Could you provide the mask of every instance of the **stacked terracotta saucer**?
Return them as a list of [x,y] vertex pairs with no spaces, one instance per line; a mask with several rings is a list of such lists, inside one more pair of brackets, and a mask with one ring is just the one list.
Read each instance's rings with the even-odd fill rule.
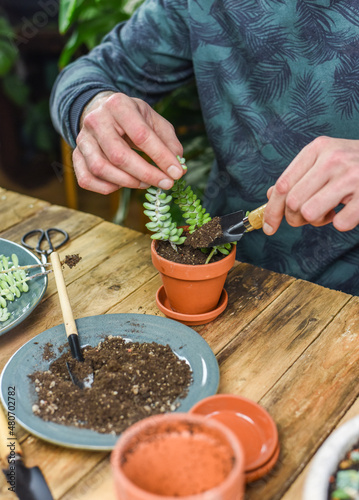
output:
[[234,432],[241,444],[243,448],[245,456],[245,478],[247,483],[257,480],[269,472],[274,466],[278,460],[280,449],[276,424],[270,415],[263,407],[252,401],[246,398],[230,394],[217,394],[199,401],[196,405],[191,408],[190,413],[199,414],[221,422]]
[[166,294],[163,284],[158,290],[156,296],[156,304],[160,311],[164,313],[166,317],[173,319],[182,323],[189,326],[202,325],[208,323],[212,321],[220,314],[224,311],[227,306],[228,302],[228,294],[224,288],[217,306],[212,310],[208,312],[199,314],[186,314],[175,311],[172,309]]

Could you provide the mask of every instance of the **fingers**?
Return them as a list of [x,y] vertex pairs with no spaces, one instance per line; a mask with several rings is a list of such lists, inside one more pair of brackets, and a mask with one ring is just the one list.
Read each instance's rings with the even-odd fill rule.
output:
[[90,191],[96,192],[102,194],[110,194],[118,189],[118,185],[115,185],[97,178],[91,174],[87,168],[85,159],[77,147],[74,149],[72,158],[74,170],[79,186]]
[[[292,188],[309,172],[317,158],[317,150],[312,144],[305,147],[297,156],[278,179],[275,185],[268,190],[269,199],[267,205],[264,216],[264,220],[263,231],[268,235],[274,234],[277,230],[284,216],[289,224],[297,227],[307,223],[296,206],[301,202],[296,197],[295,193],[291,192]],[[292,196],[291,203],[292,208],[287,204],[290,192]]]
[[[116,133],[113,127],[106,127],[106,121],[103,125],[99,120],[99,129],[96,134],[80,133],[77,142],[77,149],[82,156],[85,162],[86,169],[91,176],[96,178],[105,180],[113,184],[123,186],[134,188],[139,188],[148,187],[153,182],[160,183],[162,174],[159,170],[148,164],[145,160],[129,147],[124,139]],[[152,168],[155,170],[151,177]]]
[[[135,147],[142,151],[165,173],[172,179],[179,179],[183,174],[183,170],[177,159],[177,155],[182,156],[183,152],[182,147],[175,134],[174,127],[145,103],[134,100],[134,103],[139,107],[132,109],[130,105],[123,110],[120,124],[123,128],[125,133],[131,140]],[[136,119],[133,119],[133,114],[137,112]]]
[[[82,128],[77,139],[77,147],[74,156],[74,168],[80,185],[86,189],[104,192],[108,192],[120,186],[135,188],[143,188],[153,185],[166,190],[171,188],[175,179],[179,178],[183,175],[184,171],[178,160],[176,155],[182,156],[183,150],[181,145],[176,136],[173,126],[159,115],[143,101],[136,99],[132,99],[122,94],[113,94],[99,100],[82,119]],[[155,167],[131,147],[144,152],[154,163]]]
[[359,200],[352,198],[333,218],[333,226],[339,231],[348,231],[355,228],[359,224],[358,211],[359,204]]
[[[341,231],[346,231],[354,228],[359,222],[359,141],[320,137],[303,149],[280,177],[274,186],[268,189],[267,195],[269,199],[264,216],[264,232],[269,235],[275,233],[279,226],[283,217],[294,227],[309,223],[316,227],[333,222],[334,227]],[[336,214],[334,209],[343,203],[346,207]]]
[[[183,170],[176,156],[183,154],[183,149],[175,134],[173,126],[159,115],[145,102],[138,99],[130,99],[122,94],[115,94],[105,103],[112,116],[110,123],[114,123],[115,133],[134,145],[135,148],[145,153],[154,163],[158,168],[150,164],[129,148],[123,148],[116,152],[113,147],[113,134],[108,141],[100,132],[104,129],[101,122],[96,128],[96,133],[100,140],[101,148],[112,163],[129,174],[137,177],[142,181],[151,185],[155,185],[165,189],[172,187],[174,179],[180,178],[183,174]],[[100,119],[105,120],[109,123],[107,116],[105,114]]]
[[[109,175],[104,174],[106,178],[116,178],[116,182],[111,182],[102,178],[99,176],[95,176],[88,167],[88,162],[77,146],[73,153],[73,161],[74,169],[78,184],[84,189],[106,195],[111,193],[117,190],[121,187],[128,187],[136,189],[141,189],[149,186],[121,171],[116,171],[115,175],[107,174]],[[113,169],[113,165],[107,165],[107,169]],[[104,161],[102,157],[100,161]]]

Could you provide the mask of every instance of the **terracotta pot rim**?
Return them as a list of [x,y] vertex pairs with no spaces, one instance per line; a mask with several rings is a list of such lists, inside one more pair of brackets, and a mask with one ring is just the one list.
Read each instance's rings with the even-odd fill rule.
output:
[[[131,481],[126,476],[118,465],[120,448],[136,435],[138,429],[148,425],[152,427],[161,421],[172,420],[174,421],[183,420],[195,423],[199,423],[207,427],[210,427],[220,431],[226,438],[231,447],[236,458],[233,468],[223,482],[219,485],[204,492],[210,499],[221,498],[220,492],[225,484],[235,481],[239,474],[244,475],[244,451],[239,441],[233,432],[220,422],[215,421],[211,421],[199,415],[194,415],[182,412],[177,413],[151,416],[137,422],[127,429],[121,436],[111,454],[110,461],[113,469],[116,475],[120,475],[122,481],[128,485],[135,492],[139,495],[141,494],[147,500],[173,500],[172,496],[157,495],[149,492],[145,492]],[[179,497],[182,500],[198,500],[202,498],[204,493]]]
[[151,250],[155,251],[156,257],[160,262],[164,262],[165,263],[170,262],[173,266],[180,267],[184,269],[193,269],[198,267],[202,268],[203,267],[209,268],[220,267],[223,265],[223,261],[229,258],[232,254],[236,252],[236,245],[232,245],[232,247],[230,253],[220,260],[215,262],[211,262],[207,264],[201,264],[193,265],[178,263],[171,261],[168,260],[159,255],[156,250],[156,245],[158,244],[158,240],[152,240],[151,245]]
[[166,259],[159,255],[156,250],[157,240],[153,240],[151,244],[151,252],[153,264],[159,272],[180,280],[201,281],[204,279],[209,279],[226,273],[233,267],[236,255],[236,247],[234,244],[229,254],[219,261],[207,264],[193,265],[177,263]]

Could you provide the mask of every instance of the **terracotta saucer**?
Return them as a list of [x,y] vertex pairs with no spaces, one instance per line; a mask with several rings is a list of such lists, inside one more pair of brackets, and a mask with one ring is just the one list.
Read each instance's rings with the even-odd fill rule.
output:
[[275,465],[279,457],[280,449],[279,443],[273,455],[265,464],[258,468],[254,470],[249,471],[245,471],[245,479],[246,483],[249,483],[255,481],[259,479],[269,472]]
[[218,394],[206,398],[196,403],[189,412],[204,415],[222,422],[234,432],[244,448],[245,456],[245,473],[258,473],[259,469],[267,467],[273,461],[278,449],[279,454],[278,437],[278,433],[275,423],[272,418],[266,410],[255,402],[243,397],[230,394]]
[[218,315],[224,311],[227,305],[228,301],[228,296],[227,292],[223,289],[220,299],[216,308],[209,312],[201,314],[193,315],[189,315],[181,313],[176,312],[172,310],[170,305],[163,284],[158,290],[156,294],[156,303],[158,308],[162,312],[168,317],[172,319],[176,320],[186,325],[192,326],[197,325],[202,325],[210,322],[214,320]]

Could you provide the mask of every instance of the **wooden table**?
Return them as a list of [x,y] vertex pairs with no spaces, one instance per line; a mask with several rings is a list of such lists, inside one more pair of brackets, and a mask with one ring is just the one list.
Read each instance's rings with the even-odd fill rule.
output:
[[[351,296],[284,275],[274,273],[246,264],[236,262],[228,277],[226,287],[230,301],[225,312],[212,323],[194,328],[208,343],[217,357],[220,367],[220,392],[243,395],[259,403],[269,411],[278,426],[281,449],[279,462],[267,476],[247,486],[246,500],[300,500],[308,465],[319,446],[336,427],[359,412],[357,373],[359,360],[359,298]],[[77,253],[83,258],[75,268],[63,270],[75,318],[110,313],[136,313],[160,315],[155,303],[155,293],[160,285],[160,279],[151,262],[149,236],[113,224],[95,216],[54,205],[0,188],[0,237],[19,243],[23,234],[31,228],[56,226],[68,230],[71,239],[60,252],[60,256]],[[113,500],[114,496],[108,453],[71,450],[49,444],[19,429],[19,435],[27,466],[39,465],[56,500]],[[14,352],[30,339],[47,329],[63,322],[53,277],[50,273],[48,289],[41,303],[22,324],[0,337],[0,371]],[[7,488],[4,476],[0,473],[0,498],[6,500],[16,498]]]

